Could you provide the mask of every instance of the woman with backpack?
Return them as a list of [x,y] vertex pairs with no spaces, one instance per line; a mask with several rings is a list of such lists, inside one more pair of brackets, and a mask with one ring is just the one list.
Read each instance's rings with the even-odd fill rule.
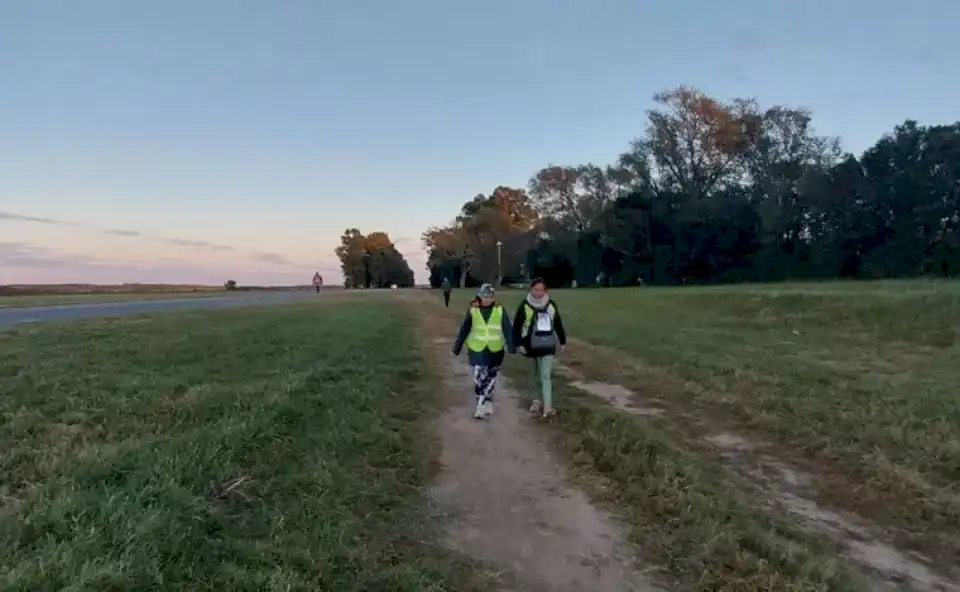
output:
[[549,297],[544,279],[537,278],[531,281],[530,289],[524,300],[517,309],[513,322],[513,342],[525,356],[530,358],[534,361],[537,395],[530,408],[530,412],[547,417],[555,414],[552,402],[552,374],[555,357],[558,349],[562,349],[566,342],[566,336],[556,303]]

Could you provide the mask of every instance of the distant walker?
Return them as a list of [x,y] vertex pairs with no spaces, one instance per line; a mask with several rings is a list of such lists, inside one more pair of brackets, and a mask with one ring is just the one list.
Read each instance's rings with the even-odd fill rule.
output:
[[317,294],[319,294],[321,289],[323,285],[323,279],[319,272],[315,272],[312,282],[315,288]]
[[449,308],[450,299],[452,290],[452,285],[449,279],[445,277],[442,281],[441,288],[443,292],[443,295],[445,307]]

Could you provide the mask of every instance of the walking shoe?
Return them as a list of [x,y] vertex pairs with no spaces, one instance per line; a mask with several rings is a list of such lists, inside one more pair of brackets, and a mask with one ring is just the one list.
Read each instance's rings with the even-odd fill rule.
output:
[[476,405],[475,410],[473,416],[476,419],[482,419],[486,416],[485,409],[485,404],[480,399]]
[[483,405],[483,415],[488,416],[493,415],[494,411],[493,405],[492,401],[488,400]]
[[544,410],[542,418],[547,418],[552,417],[556,415],[556,412],[554,408],[550,407]]
[[529,409],[530,413],[535,415],[540,414],[542,407],[542,402],[539,400],[534,400],[531,405]]

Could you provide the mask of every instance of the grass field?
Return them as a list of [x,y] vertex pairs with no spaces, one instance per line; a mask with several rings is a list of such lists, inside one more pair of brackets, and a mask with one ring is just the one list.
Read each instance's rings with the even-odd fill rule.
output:
[[585,292],[563,294],[573,335],[639,360],[647,367],[641,379],[689,405],[721,410],[745,427],[821,457],[839,459],[840,471],[853,470],[870,484],[910,498],[904,505],[910,518],[960,526],[960,410],[955,401],[960,378],[960,283],[903,282],[889,284],[827,285],[819,289],[807,285],[738,289],[711,289],[611,291],[599,297]]
[[[955,399],[960,377],[960,282],[905,281],[901,282],[801,284],[670,289],[666,288],[553,291],[573,337],[606,347],[649,366],[648,379],[660,373],[665,389],[672,378],[687,388],[675,395],[692,404],[720,404],[756,427],[780,435],[809,450],[866,458],[880,478],[890,478],[889,471],[909,473],[935,488],[960,482],[960,410]],[[523,293],[505,290],[502,298],[512,314]],[[458,295],[461,304],[470,294]],[[960,519],[960,505],[953,510]]]
[[[899,282],[844,283],[553,291],[569,333],[579,342],[563,356],[567,364],[590,379],[627,386],[643,401],[666,410],[666,415],[640,417],[624,414],[558,379],[559,401],[569,411],[559,424],[573,461],[613,480],[615,501],[632,513],[637,537],[675,566],[676,573],[747,582],[782,562],[774,572],[806,590],[834,570],[812,542],[811,554],[802,560],[775,523],[751,512],[750,489],[737,494],[737,486],[715,470],[727,456],[712,456],[703,440],[712,433],[735,433],[767,445],[763,450],[812,471],[820,500],[862,514],[897,533],[904,544],[954,563],[960,559],[960,542],[952,534],[960,530],[960,408],[956,404],[956,388],[960,383],[960,282]],[[499,295],[512,315],[523,292],[506,290]],[[457,292],[454,309],[459,312],[473,292]],[[527,372],[520,364],[513,364],[518,379]],[[672,523],[667,533],[656,524]]]
[[279,590],[469,590],[462,562],[421,542],[431,539],[420,489],[433,456],[422,420],[429,407],[430,385],[417,382],[424,375],[411,322],[396,308],[361,299],[346,304],[306,305],[24,326],[5,331],[0,346],[0,588],[6,590]]
[[[395,294],[347,294],[318,303],[58,324],[34,324],[3,330],[0,359],[0,589],[122,589],[160,587],[173,590],[483,590],[480,573],[458,556],[437,550],[421,493],[437,454],[426,425],[436,397],[446,396],[418,349],[413,312],[432,317],[433,339],[452,338],[472,291],[460,290],[446,313],[438,292],[408,290]],[[766,503],[744,471],[766,454],[810,473],[809,490],[791,492],[868,518],[901,548],[925,552],[935,566],[960,564],[960,410],[955,401],[960,379],[960,283],[912,281],[553,291],[574,341],[561,358],[566,367],[586,379],[626,386],[642,404],[660,407],[664,414],[635,415],[573,386],[571,377],[556,376],[559,420],[543,425],[593,496],[610,501],[630,527],[631,538],[685,590],[864,590],[841,539],[804,527],[795,515]],[[708,438],[720,432],[745,436],[758,450],[716,450]],[[506,373],[526,386],[527,365],[510,357]],[[504,290],[500,295],[511,315],[524,292]]]

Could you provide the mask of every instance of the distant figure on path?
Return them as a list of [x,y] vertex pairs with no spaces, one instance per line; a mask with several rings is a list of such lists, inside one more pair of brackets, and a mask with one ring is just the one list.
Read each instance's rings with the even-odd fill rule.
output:
[[513,323],[513,342],[523,355],[533,360],[538,398],[534,400],[530,408],[531,413],[547,417],[555,414],[552,398],[552,373],[557,350],[562,349],[566,342],[566,335],[559,312],[555,303],[548,294],[545,282],[540,278],[535,278],[530,285],[530,290],[517,309]]
[[441,288],[443,292],[445,307],[449,308],[450,299],[452,290],[452,286],[450,281],[448,278],[444,278],[441,285]]
[[321,288],[323,284],[323,280],[321,275],[317,271],[313,277],[312,282],[315,288],[317,294],[319,294]]
[[506,311],[495,299],[495,292],[491,284],[483,284],[478,291],[477,296],[471,303],[464,319],[452,350],[453,355],[458,356],[464,344],[468,347],[468,362],[473,368],[475,403],[474,419],[482,419],[493,414],[492,400],[497,380],[506,352],[515,353],[510,322]]

